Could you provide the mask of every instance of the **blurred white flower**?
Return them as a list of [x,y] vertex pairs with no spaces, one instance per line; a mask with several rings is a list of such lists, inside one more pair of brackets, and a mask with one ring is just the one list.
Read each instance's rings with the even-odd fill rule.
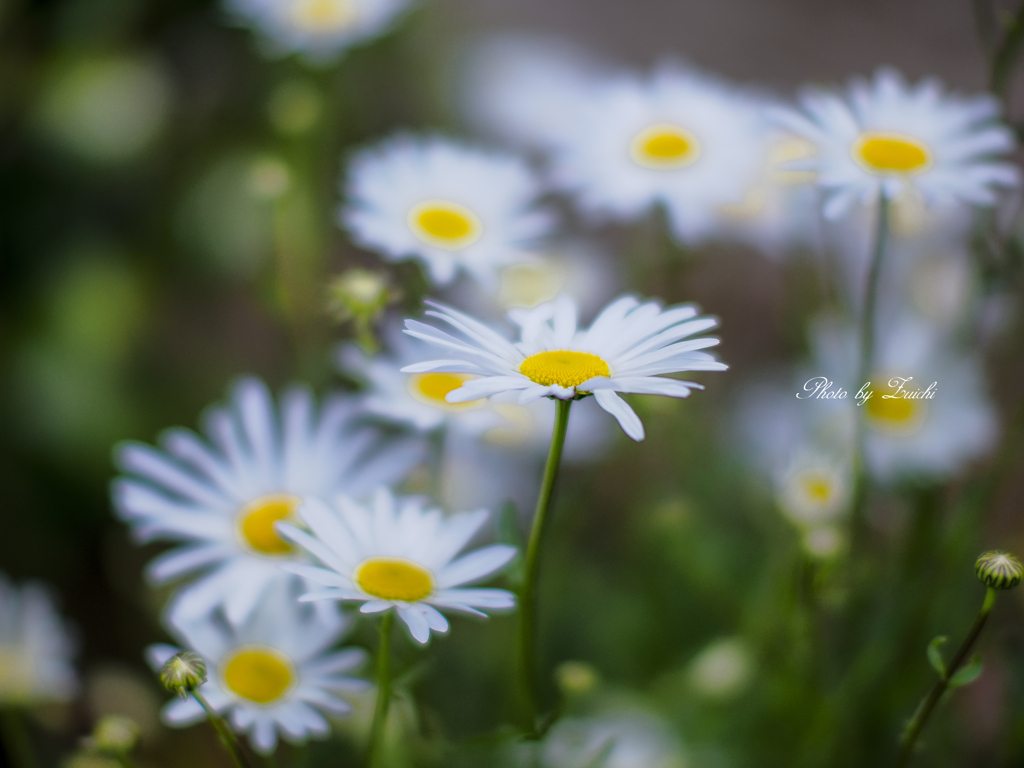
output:
[[248,377],[235,386],[229,406],[210,409],[204,421],[209,442],[186,429],[173,429],[162,436],[162,451],[139,443],[126,443],[117,450],[117,463],[127,476],[117,479],[112,490],[117,514],[131,525],[139,541],[168,540],[184,543],[151,561],[146,572],[155,583],[164,583],[202,570],[202,575],[176,596],[180,613],[200,616],[223,602],[229,619],[238,624],[253,610],[273,583],[290,577],[278,568],[281,562],[297,558],[300,554],[274,531],[275,521],[293,518],[302,497],[309,495],[329,497],[341,492],[359,497],[382,483],[400,480],[419,459],[422,446],[413,440],[387,442],[371,427],[357,423],[363,413],[354,399],[342,396],[329,397],[318,412],[313,396],[306,388],[293,388],[284,395],[279,413],[264,383]]
[[566,132],[550,144],[553,179],[558,186],[574,193],[581,208],[591,216],[634,220],[658,203],[665,207],[674,236],[687,245],[705,238],[714,232],[716,209],[720,206],[741,203],[749,186],[756,180],[763,166],[762,160],[770,135],[762,117],[763,107],[759,100],[710,77],[676,66],[664,66],[645,79],[624,75],[607,78],[590,86]]
[[743,691],[751,681],[754,666],[751,651],[747,644],[740,637],[729,637],[718,639],[710,643],[697,654],[690,663],[688,669],[688,679],[692,689],[709,698],[718,699],[729,698]]
[[808,171],[792,170],[787,166],[790,162],[814,154],[814,146],[807,140],[788,133],[774,133],[762,145],[761,169],[745,189],[741,200],[717,206],[715,236],[720,239],[735,240],[749,244],[768,257],[779,258],[800,249],[820,249],[822,238],[821,218],[818,209],[818,190],[811,183],[814,175]]
[[463,270],[485,285],[494,285],[498,268],[533,260],[532,247],[550,232],[554,219],[536,206],[541,189],[526,163],[511,154],[487,151],[435,136],[425,138],[402,133],[352,157],[345,186],[346,203],[339,213],[339,222],[348,229],[357,245],[379,252],[389,262],[416,258],[423,263],[433,284],[448,285]]
[[621,297],[605,308],[586,331],[577,331],[577,305],[568,295],[530,310],[514,310],[508,315],[520,328],[520,341],[514,344],[481,323],[446,306],[429,302],[437,310],[426,312],[458,330],[467,340],[460,340],[436,328],[414,320],[406,320],[407,334],[448,350],[453,359],[435,360],[405,367],[403,372],[420,373],[440,371],[478,375],[446,395],[447,402],[460,403],[505,392],[520,391],[518,401],[521,405],[543,397],[571,400],[592,393],[600,406],[614,417],[629,437],[642,441],[645,429],[634,411],[617,393],[655,394],[686,398],[693,389],[703,389],[702,385],[666,377],[660,374],[704,370],[724,370],[728,367],[701,350],[718,344],[718,338],[702,337],[680,341],[717,325],[715,318],[699,317],[694,305],[680,305],[663,310],[656,301],[643,303],[631,296]]
[[301,600],[347,600],[361,602],[360,613],[369,614],[395,609],[416,641],[426,643],[431,631],[446,632],[449,624],[437,607],[485,617],[481,609],[503,610],[513,608],[514,596],[506,590],[462,587],[490,576],[505,566],[517,554],[514,546],[490,545],[454,559],[487,520],[488,513],[483,510],[444,517],[438,509],[425,510],[423,500],[415,497],[395,498],[388,490],[379,488],[369,509],[339,495],[333,507],[317,499],[307,499],[299,509],[299,515],[311,534],[285,522],[277,525],[282,535],[314,555],[326,568],[287,563],[287,569],[327,588],[304,595]]
[[541,748],[541,765],[545,768],[590,768],[595,765],[604,768],[684,768],[687,764],[677,739],[661,721],[642,711],[625,710],[620,712],[611,712],[588,718],[564,718],[558,721],[546,737]]
[[848,455],[841,458],[819,450],[800,452],[777,480],[777,500],[780,510],[795,525],[805,531],[834,523],[848,511],[853,493],[852,466]]
[[[938,477],[953,474],[969,461],[985,454],[993,446],[998,434],[995,410],[986,395],[982,363],[976,355],[956,352],[936,330],[919,321],[899,319],[880,329],[869,387],[875,394],[861,406],[856,406],[855,393],[865,382],[855,382],[858,354],[857,333],[852,327],[822,322],[813,334],[814,361],[810,370],[831,380],[850,393],[845,400],[805,400],[798,404],[814,408],[847,410],[854,419],[854,412],[865,419],[865,458],[870,474],[883,481],[907,475]],[[896,396],[900,391],[926,390],[934,383],[934,397],[927,399]]]
[[844,95],[828,90],[806,91],[800,99],[801,111],[777,110],[777,118],[784,126],[815,143],[819,153],[798,167],[816,171],[819,185],[828,193],[824,211],[828,218],[840,218],[855,202],[872,203],[880,194],[892,199],[910,189],[931,204],[948,205],[959,203],[988,206],[995,204],[997,188],[1015,186],[1020,178],[1017,169],[1004,158],[1016,146],[1011,130],[998,123],[1000,108],[997,98],[987,95],[966,97],[944,94],[941,84],[933,77],[911,86],[893,69],[881,68],[871,81],[855,79]]
[[[348,713],[352,708],[339,694],[358,693],[370,687],[366,681],[347,675],[364,664],[366,652],[358,648],[331,650],[346,634],[352,622],[333,604],[313,606],[298,602],[295,581],[280,581],[266,593],[254,611],[240,623],[232,624],[219,611],[197,619],[171,611],[166,622],[171,635],[188,649],[202,655],[207,665],[208,680],[198,689],[214,710],[228,718],[235,731],[248,733],[254,749],[265,754],[276,749],[278,734],[291,743],[303,743],[309,738],[325,738],[330,727],[323,713],[336,716]],[[173,726],[187,726],[207,717],[199,703],[192,697],[170,701],[163,710],[164,721]],[[148,647],[146,656],[155,671],[181,649],[161,644]]]
[[490,407],[485,399],[450,404],[445,398],[447,393],[478,377],[471,374],[437,372],[413,374],[401,373],[401,368],[423,358],[423,345],[392,328],[384,335],[391,354],[368,355],[356,346],[349,344],[339,348],[337,356],[339,371],[368,383],[368,389],[357,396],[366,412],[382,419],[424,431],[445,428],[474,435],[499,426],[503,419]]
[[153,143],[166,123],[171,105],[171,86],[164,68],[151,58],[122,55],[76,59],[57,69],[44,90],[38,116],[45,131],[67,148],[84,158],[99,162],[117,162],[127,160],[141,153]]
[[331,62],[351,47],[380,35],[386,31],[400,13],[411,4],[411,0],[225,0],[225,10],[239,25],[251,27],[260,34],[270,55],[277,56],[298,53],[313,63]]
[[481,131],[513,144],[530,148],[548,147],[561,137],[573,135],[579,110],[583,107],[594,79],[600,76],[602,68],[583,51],[565,39],[527,34],[500,34],[476,40],[465,54],[462,68],[462,110],[471,124]]
[[71,661],[76,646],[71,629],[57,611],[47,590],[39,583],[29,582],[18,588],[0,571],[0,705],[23,705],[46,701],[67,701],[74,695],[78,687],[78,679]]

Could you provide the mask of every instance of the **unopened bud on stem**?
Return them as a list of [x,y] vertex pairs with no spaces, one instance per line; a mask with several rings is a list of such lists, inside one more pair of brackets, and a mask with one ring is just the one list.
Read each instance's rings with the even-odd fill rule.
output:
[[207,681],[207,669],[203,658],[194,652],[183,651],[176,654],[165,663],[160,673],[160,680],[168,690],[174,693],[178,693],[182,698],[187,698],[190,693]]
[[1016,557],[1006,552],[992,551],[984,554],[977,560],[975,568],[977,576],[981,582],[990,588],[998,590],[1010,589],[1016,587],[1021,581],[1024,574],[1024,567]]

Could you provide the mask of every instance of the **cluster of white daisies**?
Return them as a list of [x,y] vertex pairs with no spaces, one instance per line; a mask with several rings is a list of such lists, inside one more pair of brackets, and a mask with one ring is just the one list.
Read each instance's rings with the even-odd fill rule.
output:
[[[442,303],[385,336],[391,350],[375,357],[347,346],[339,355],[344,371],[366,381],[364,391],[317,397],[297,386],[276,400],[262,381],[245,377],[234,386],[228,402],[205,413],[202,435],[181,428],[167,431],[156,448],[134,442],[118,448],[114,506],[141,542],[175,542],[146,569],[152,583],[178,585],[165,613],[165,625],[180,645],[203,655],[210,671],[202,693],[261,753],[274,750],[279,736],[295,741],[329,732],[328,716],[347,712],[345,696],[367,685],[355,676],[365,652],[340,646],[356,619],[394,610],[420,644],[450,628],[446,614],[482,615],[515,607],[511,591],[475,586],[496,574],[517,555],[511,545],[491,544],[464,551],[486,529],[487,509],[448,515],[408,489],[436,468],[427,437],[439,430],[477,452],[484,439],[542,435],[551,428],[551,400],[587,401],[613,416],[629,438],[643,440],[645,428],[622,394],[686,397],[701,385],[673,377],[676,373],[725,369],[708,351],[718,339],[700,335],[717,324],[690,305],[667,307],[625,295],[609,302],[588,327],[580,327],[577,301],[532,283],[501,330]],[[474,118],[531,157],[441,137],[402,133],[356,153],[347,164],[339,220],[354,242],[390,261],[417,260],[434,289],[445,290],[464,272],[472,291],[497,303],[521,269],[538,268],[558,229],[558,218],[544,196],[564,193],[589,222],[632,221],[661,207],[678,242],[687,246],[714,238],[752,239],[770,249],[811,241],[819,211],[862,232],[865,207],[884,197],[909,210],[924,202],[945,222],[966,205],[992,205],[998,190],[1017,184],[1017,170],[1003,158],[1015,144],[991,97],[952,97],[931,79],[912,86],[889,69],[839,91],[809,91],[795,108],[681,66],[663,66],[647,76],[609,70],[522,48],[481,63],[469,91]],[[324,60],[384,30],[406,5],[402,0],[229,0],[233,15],[258,29],[271,48]],[[915,435],[926,467],[949,469],[990,440],[990,413],[953,408],[957,426],[926,421],[946,409],[942,400],[894,405],[878,401],[866,410],[883,437],[868,445],[870,466],[882,476],[908,457],[891,438]],[[829,454],[801,435],[778,468],[780,505],[827,549],[821,533],[849,499],[848,442]],[[849,362],[845,330],[824,330],[819,337],[829,376],[840,378]],[[186,700],[169,704],[166,719],[180,725],[204,716],[198,702]],[[878,375],[900,375],[910,361],[882,345]],[[148,652],[158,666],[178,649],[160,644]],[[935,368],[924,352],[913,360],[925,377]],[[979,388],[969,369],[961,377],[965,391]],[[906,344],[933,349],[908,333]],[[953,449],[936,447],[948,431]]]

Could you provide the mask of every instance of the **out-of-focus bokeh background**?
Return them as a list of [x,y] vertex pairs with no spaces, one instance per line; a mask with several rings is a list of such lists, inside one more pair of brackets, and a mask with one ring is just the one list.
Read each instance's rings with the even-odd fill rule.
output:
[[[643,68],[673,57],[788,98],[804,83],[834,83],[891,63],[913,79],[934,74],[956,89],[984,90],[989,68],[984,29],[970,0],[720,0],[714,3],[665,0],[424,0],[384,35],[322,68],[263,56],[250,30],[230,24],[217,3],[195,0],[0,0],[0,570],[50,583],[77,630],[82,694],[70,704],[39,707],[30,721],[45,766],[70,753],[102,713],[129,713],[144,730],[138,766],[226,766],[206,726],[171,732],[158,722],[165,694],[143,662],[143,647],[166,638],[158,618],[166,593],[146,586],[141,568],[162,546],[138,547],[111,513],[112,449],[124,438],[152,442],[169,425],[195,426],[201,412],[242,373],[262,375],[275,389],[300,379],[319,389],[353,386],[333,370],[334,347],[353,333],[326,311],[328,280],[351,266],[384,267],[374,254],[355,248],[335,223],[342,160],[350,150],[406,127],[473,136],[459,105],[472,45],[489,34],[519,32],[558,36],[610,62]],[[687,402],[636,398],[650,436],[639,446],[616,434],[600,462],[569,466],[560,488],[543,604],[544,660],[571,701],[600,695],[601,706],[657,714],[685,766],[853,766],[891,761],[899,729],[932,679],[923,648],[938,633],[957,641],[982,599],[971,565],[985,545],[1024,550],[1022,456],[1015,434],[951,481],[898,489],[879,499],[874,515],[874,595],[858,610],[855,630],[843,623],[846,582],[800,571],[798,538],[774,509],[772,491],[735,450],[736,417],[743,390],[807,356],[809,320],[824,301],[807,260],[773,261],[748,246],[716,245],[682,255],[652,220],[590,232],[614,263],[611,295],[630,289],[671,302],[693,299],[721,320],[722,354],[731,372],[698,377],[709,389]],[[407,765],[498,765],[487,739],[507,718],[513,617],[486,623],[463,622],[424,652],[409,648],[403,664],[430,657],[413,686],[419,705],[409,710]],[[981,647],[987,671],[946,706],[929,733],[929,760],[935,766],[1014,766],[1024,759],[1024,606],[1015,593],[1001,601]],[[1024,383],[1014,282],[996,286],[1005,300],[986,348],[987,389],[1004,426],[1014,420]],[[284,756],[312,765],[357,765],[358,750],[343,739]],[[395,313],[418,314],[427,283],[409,263],[386,269],[404,293]],[[807,661],[821,631],[835,652]],[[363,628],[354,639],[372,649],[372,629]],[[853,658],[863,665],[852,682],[845,675]],[[909,547],[901,531],[922,528]]]

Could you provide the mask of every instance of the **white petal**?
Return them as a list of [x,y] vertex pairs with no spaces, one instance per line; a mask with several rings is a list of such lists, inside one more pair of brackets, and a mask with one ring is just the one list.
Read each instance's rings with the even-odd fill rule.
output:
[[517,548],[506,545],[493,545],[473,552],[462,557],[446,566],[437,574],[436,581],[438,588],[449,588],[481,579],[499,570],[514,558],[517,553]]
[[645,435],[643,424],[632,408],[613,391],[609,390],[595,390],[594,396],[599,406],[615,417],[623,431],[634,441],[640,441],[644,439]]

